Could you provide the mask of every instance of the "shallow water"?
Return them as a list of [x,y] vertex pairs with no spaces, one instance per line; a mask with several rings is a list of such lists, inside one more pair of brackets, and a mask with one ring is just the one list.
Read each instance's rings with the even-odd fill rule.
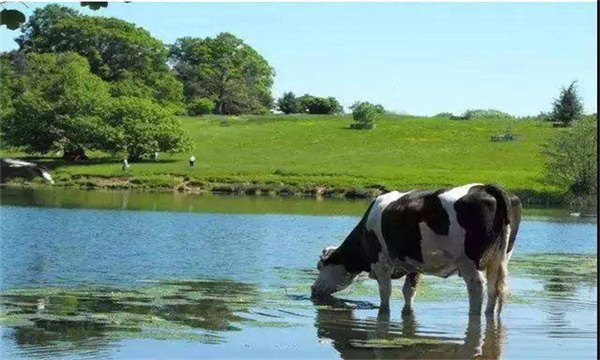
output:
[[396,282],[390,317],[378,316],[378,294],[376,282],[363,276],[334,300],[314,305],[306,295],[316,275],[315,263],[322,246],[339,243],[352,228],[366,207],[364,202],[318,201],[307,199],[273,199],[60,190],[52,191],[3,189],[0,210],[0,358],[63,357],[90,358],[276,357],[409,358],[463,358],[481,354],[486,358],[595,358],[597,331],[596,219],[578,220],[562,216],[562,211],[532,212],[523,221],[514,256],[509,265],[512,296],[498,323],[467,317],[467,292],[460,277],[441,279],[426,276],[417,296],[415,316],[405,318],[399,313],[402,306],[401,282]]

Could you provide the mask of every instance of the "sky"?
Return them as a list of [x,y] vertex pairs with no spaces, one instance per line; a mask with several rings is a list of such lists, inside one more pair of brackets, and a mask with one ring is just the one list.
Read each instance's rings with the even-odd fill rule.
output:
[[[117,17],[144,27],[154,36],[168,44],[183,36],[211,37],[221,32],[231,32],[258,51],[276,71],[273,93],[276,98],[288,90],[300,95],[308,93],[318,96],[334,96],[346,107],[359,100],[379,103],[389,110],[417,115],[430,115],[447,111],[459,114],[468,109],[498,109],[516,115],[535,115],[542,111],[549,111],[561,88],[576,80],[586,113],[597,112],[597,3],[139,3],[109,3],[108,7],[95,12],[76,3],[65,4],[91,15]],[[12,39],[20,33],[7,30],[4,26],[0,30],[0,46],[3,51],[18,48]],[[43,4],[28,3],[29,9],[20,4],[3,4],[8,8],[18,8],[28,15]]]

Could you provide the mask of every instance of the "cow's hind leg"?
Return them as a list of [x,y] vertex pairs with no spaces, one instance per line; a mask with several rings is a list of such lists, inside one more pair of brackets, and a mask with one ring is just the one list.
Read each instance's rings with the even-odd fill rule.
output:
[[407,315],[411,314],[413,312],[414,300],[416,293],[416,291],[421,275],[420,273],[410,273],[406,275],[405,281],[403,287],[403,293],[405,302],[402,310],[402,314]]
[[465,281],[467,286],[469,297],[469,315],[475,315],[480,316],[481,314],[483,299],[483,289],[485,281],[483,273],[477,269],[474,262],[467,258],[462,258],[457,265],[461,276]]

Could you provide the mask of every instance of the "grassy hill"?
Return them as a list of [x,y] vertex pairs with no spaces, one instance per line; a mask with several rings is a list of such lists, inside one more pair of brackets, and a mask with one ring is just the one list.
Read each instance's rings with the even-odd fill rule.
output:
[[[516,121],[512,131],[520,137],[515,142],[490,142],[490,136],[504,133],[509,123],[505,120],[455,120],[388,115],[377,121],[376,130],[351,130],[347,128],[352,121],[351,116],[298,116],[272,115],[231,117],[215,116],[197,118],[181,117],[182,122],[194,139],[197,162],[193,168],[188,165],[189,154],[161,154],[160,160],[134,164],[126,177],[134,184],[158,187],[170,187],[188,181],[189,185],[207,188],[219,184],[225,189],[232,184],[253,184],[267,190],[285,187],[304,189],[315,187],[355,189],[380,188],[404,190],[454,185],[472,182],[494,182],[513,190],[531,193],[557,193],[556,189],[543,184],[542,174],[544,158],[540,153],[542,145],[556,129],[547,123],[531,121]],[[89,176],[123,177],[119,160],[92,153],[96,158],[95,163],[82,165],[55,164],[54,172],[59,180],[68,181],[78,178],[80,183]]]

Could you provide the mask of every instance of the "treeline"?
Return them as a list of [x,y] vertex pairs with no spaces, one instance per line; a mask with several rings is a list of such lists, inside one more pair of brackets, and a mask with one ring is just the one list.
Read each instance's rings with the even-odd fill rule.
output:
[[260,114],[268,112],[274,105],[271,89],[275,72],[264,58],[240,39],[229,33],[222,33],[213,38],[180,37],[171,45],[164,44],[144,29],[119,19],[84,15],[76,10],[58,5],[49,5],[36,11],[21,28],[21,33],[15,40],[19,46],[18,50],[0,54],[0,129],[3,146],[24,147],[26,151],[40,153],[58,150],[67,154],[92,149],[125,154],[133,161],[156,151],[180,152],[191,149],[191,143],[174,115],[193,114]]

